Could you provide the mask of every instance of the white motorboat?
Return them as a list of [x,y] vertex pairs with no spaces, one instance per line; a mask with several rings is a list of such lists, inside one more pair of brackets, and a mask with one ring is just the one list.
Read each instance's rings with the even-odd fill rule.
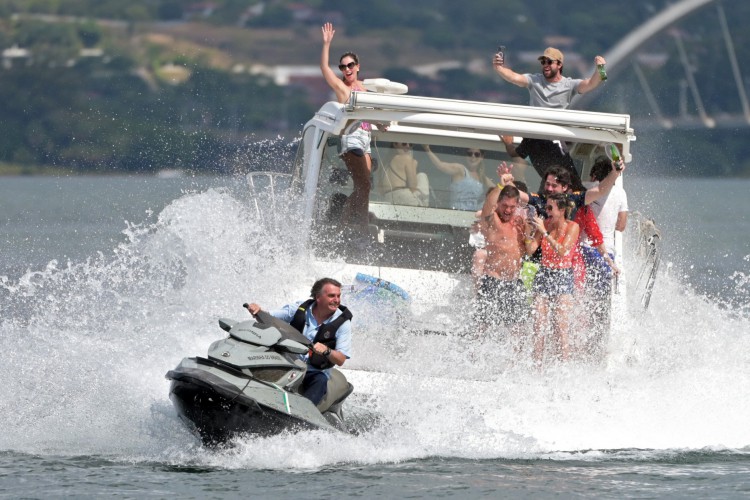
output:
[[[348,103],[327,102],[305,125],[290,179],[278,174],[252,172],[248,178],[258,211],[277,211],[274,204],[262,199],[270,193],[278,197],[278,186],[291,186],[294,198],[302,202],[297,217],[304,222],[304,238],[327,273],[349,284],[359,272],[379,279],[381,284],[396,283],[409,294],[412,310],[426,330],[437,329],[446,321],[444,306],[449,305],[454,312],[474,296],[469,273],[474,248],[469,245],[470,227],[475,218],[475,210],[455,210],[449,203],[450,176],[434,168],[423,147],[427,145],[443,162],[464,163],[468,148],[483,150],[486,173],[497,181],[495,170],[499,162],[511,160],[499,135],[512,135],[517,144],[523,137],[559,141],[566,146],[582,179],[586,180],[596,157],[605,153],[610,144],[618,145],[626,164],[632,161],[631,144],[636,138],[628,115],[575,110],[546,109],[524,106],[372,92],[353,92]],[[336,216],[337,203],[352,192],[352,182],[340,155],[340,136],[360,126],[363,121],[372,124],[372,158],[378,169],[385,169],[394,153],[393,143],[410,143],[420,172],[426,173],[429,183],[429,198],[424,206],[409,206],[398,203],[373,187],[369,200],[370,224],[365,241],[351,238]],[[637,280],[631,280],[628,289],[637,290],[643,305],[647,306],[658,261],[658,230],[647,221],[630,234],[635,242],[627,251],[640,253],[643,264]],[[514,175],[525,182],[531,191],[536,191],[541,181],[540,173],[531,166],[524,169],[514,168]],[[614,310],[624,311],[626,294],[625,280],[621,276]],[[616,233],[618,259],[630,258],[624,251],[622,234]]]

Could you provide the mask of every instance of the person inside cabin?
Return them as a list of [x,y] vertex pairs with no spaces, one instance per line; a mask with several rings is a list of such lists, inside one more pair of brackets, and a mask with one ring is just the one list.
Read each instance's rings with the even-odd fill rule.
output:
[[546,220],[537,214],[533,220],[533,229],[524,234],[525,251],[531,255],[541,247],[541,264],[532,284],[532,291],[534,295],[534,314],[533,356],[536,363],[541,364],[544,357],[546,339],[551,336],[555,344],[557,356],[564,361],[570,357],[569,334],[570,320],[573,303],[573,289],[572,252],[579,236],[579,226],[569,219],[569,211],[572,206],[565,194],[555,193],[546,197]]
[[429,159],[437,169],[451,176],[451,183],[449,187],[450,207],[455,210],[468,210],[475,211],[480,209],[483,204],[485,190],[496,185],[486,174],[484,164],[484,151],[474,148],[467,148],[466,153],[467,158],[466,163],[448,162],[443,161],[431,150],[430,145],[426,144],[423,147]]
[[[538,59],[541,65],[541,73],[533,73],[519,74],[505,66],[504,53],[496,53],[493,59],[493,66],[498,75],[511,84],[529,89],[529,106],[558,109],[567,109],[575,95],[590,92],[602,83],[600,73],[596,70],[588,79],[576,79],[563,76],[564,56],[560,50],[549,46]],[[554,164],[569,170],[575,190],[581,190],[581,181],[564,141],[554,141],[537,139],[523,139],[517,149],[513,144],[512,137],[500,135],[510,156],[529,158],[539,174]],[[596,66],[606,64],[605,58],[598,55],[593,59]]]
[[[353,179],[353,191],[347,201],[342,214],[341,223],[365,226],[369,223],[368,215],[369,199],[371,184],[372,159],[371,154],[371,124],[362,121],[359,126],[349,134],[341,137],[342,158]],[[359,80],[360,63],[357,55],[351,52],[344,53],[340,58],[338,68],[343,73],[341,77],[337,76],[329,65],[329,49],[335,33],[332,23],[325,23],[322,27],[322,34],[323,42],[320,63],[320,67],[325,80],[334,92],[338,103],[346,103],[350,98],[352,91],[366,91],[363,82]]]
[[[312,342],[311,350],[308,354],[300,355],[307,363],[307,369],[300,392],[317,406],[327,393],[331,367],[343,365],[346,360],[350,359],[352,330],[351,324],[352,314],[346,307],[341,305],[341,283],[331,278],[323,278],[316,281],[312,286],[310,299],[287,304],[278,310],[270,311],[271,315],[290,324]],[[254,317],[262,308],[257,303],[249,303],[246,308]]]
[[396,205],[419,206],[425,207],[429,205],[429,182],[426,173],[417,173],[418,163],[413,156],[412,144],[403,142],[393,142],[392,146],[394,153],[391,159],[384,168],[380,169],[376,188],[385,201]]

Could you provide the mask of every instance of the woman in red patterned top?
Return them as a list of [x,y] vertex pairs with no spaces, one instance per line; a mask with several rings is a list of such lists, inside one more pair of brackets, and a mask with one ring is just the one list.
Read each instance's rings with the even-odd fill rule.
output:
[[548,217],[546,221],[537,215],[534,220],[535,234],[525,236],[526,252],[532,255],[540,245],[542,249],[541,265],[532,285],[534,296],[535,315],[534,334],[534,358],[537,363],[541,363],[544,353],[546,337],[551,333],[556,344],[559,357],[566,361],[569,356],[569,343],[568,339],[569,319],[573,302],[573,250],[577,243],[580,228],[575,222],[567,220],[569,207],[565,194],[552,194],[547,197],[545,209]]

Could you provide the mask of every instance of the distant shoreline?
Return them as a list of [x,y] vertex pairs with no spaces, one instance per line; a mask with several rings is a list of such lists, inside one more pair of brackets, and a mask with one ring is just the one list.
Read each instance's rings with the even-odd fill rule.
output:
[[72,169],[48,166],[32,165],[24,165],[0,163],[0,177],[9,176],[59,176],[64,175],[69,176],[81,174]]
[[70,168],[36,165],[28,165],[6,164],[0,163],[0,178],[7,177],[76,177],[95,176],[99,177],[114,176],[148,176],[162,178],[172,178],[202,176],[211,176],[222,175],[215,172],[203,172],[192,169],[162,169],[155,171],[138,172],[132,171],[83,171]]

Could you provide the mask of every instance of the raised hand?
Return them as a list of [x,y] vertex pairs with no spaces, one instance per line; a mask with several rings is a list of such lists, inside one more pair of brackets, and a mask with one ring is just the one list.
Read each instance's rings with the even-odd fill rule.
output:
[[546,229],[544,223],[544,219],[538,215],[536,215],[533,219],[533,223],[536,228],[537,229],[542,232],[546,232]]
[[500,181],[501,186],[513,185],[514,178],[511,172],[512,167],[504,161],[498,165],[497,170],[497,174]]
[[330,43],[334,37],[335,31],[333,27],[332,23],[328,22],[322,26],[323,43]]

